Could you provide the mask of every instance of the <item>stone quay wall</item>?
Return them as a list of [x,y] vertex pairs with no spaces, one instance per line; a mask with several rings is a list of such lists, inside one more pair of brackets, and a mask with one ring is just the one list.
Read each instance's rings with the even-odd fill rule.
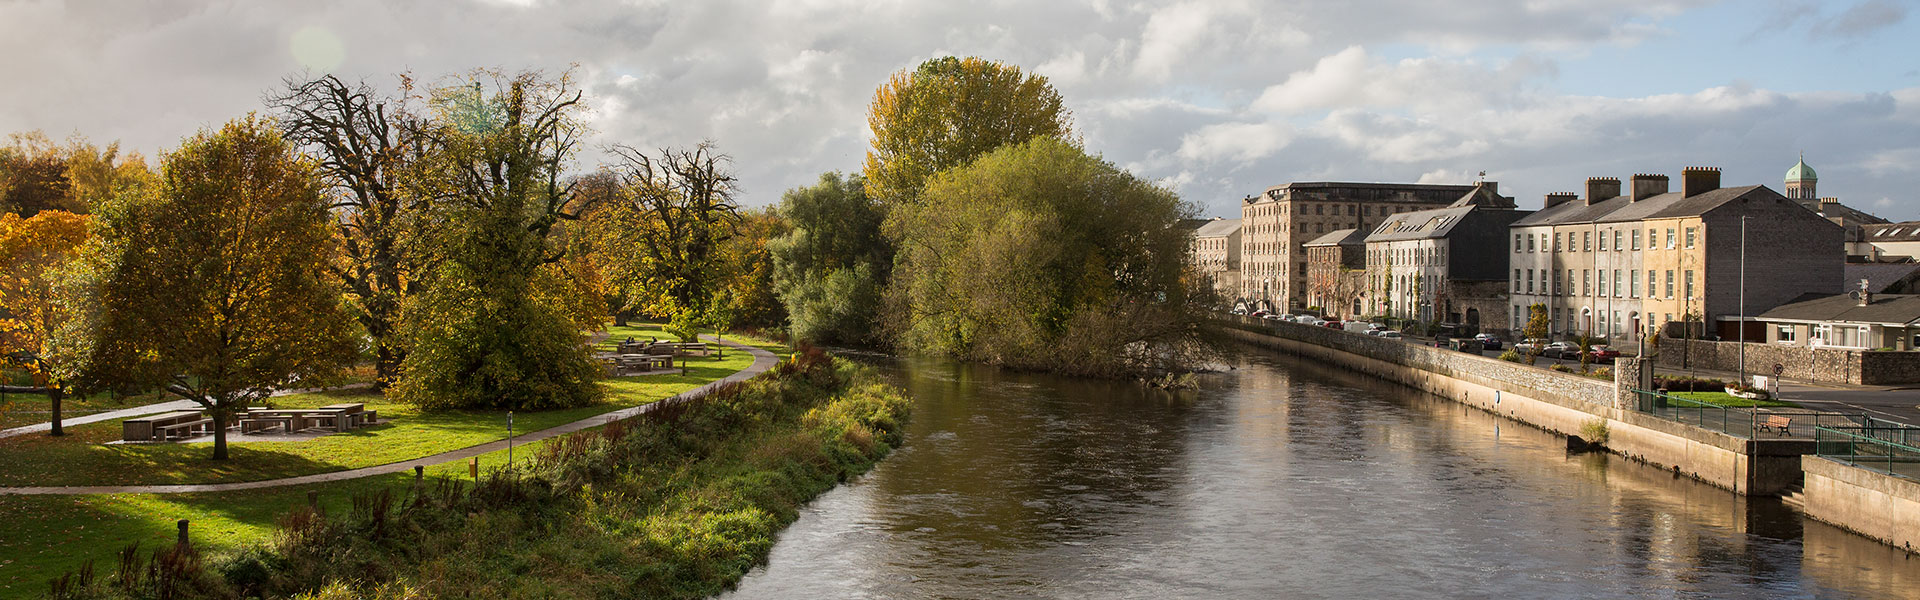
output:
[[1616,376],[1630,383],[1623,385],[1476,355],[1302,324],[1236,319],[1229,322],[1229,334],[1237,340],[1390,380],[1553,432],[1576,436],[1586,424],[1602,420],[1609,429],[1608,450],[1745,495],[1774,495],[1800,481],[1799,462],[1812,443],[1798,440],[1750,440],[1655,417],[1633,410],[1630,390],[1641,369],[1629,359],[1616,366]]
[[[1864,385],[1878,385],[1920,382],[1920,351],[1888,352],[1748,342],[1744,344],[1746,371],[1751,374],[1771,374],[1774,365],[1781,365],[1784,378],[1813,382]],[[1660,367],[1674,369],[1687,367],[1734,372],[1740,371],[1741,342],[1720,342],[1663,338],[1658,341],[1657,363]]]
[[1808,456],[1803,458],[1804,479],[1803,498],[1808,516],[1913,552],[1920,543],[1920,482],[1851,466],[1828,458]]

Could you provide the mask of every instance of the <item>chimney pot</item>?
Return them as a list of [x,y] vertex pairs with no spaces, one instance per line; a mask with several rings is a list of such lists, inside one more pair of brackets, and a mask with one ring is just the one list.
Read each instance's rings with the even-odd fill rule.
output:
[[1547,193],[1544,199],[1543,206],[1543,210],[1549,208],[1571,201],[1577,198],[1577,194],[1570,192]]
[[1669,192],[1669,179],[1666,175],[1656,174],[1635,174],[1631,180],[1631,194],[1630,201],[1635,202]]
[[1721,173],[1718,167],[1688,167],[1683,170],[1682,177],[1682,191],[1684,197],[1691,197],[1720,188]]
[[1585,201],[1589,205],[1612,198],[1620,196],[1621,184],[1620,179],[1608,177],[1594,177],[1588,179],[1586,185],[1587,194]]

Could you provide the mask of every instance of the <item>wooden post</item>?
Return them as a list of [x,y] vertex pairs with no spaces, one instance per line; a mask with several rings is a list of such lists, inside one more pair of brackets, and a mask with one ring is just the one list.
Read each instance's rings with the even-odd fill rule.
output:
[[471,458],[469,463],[470,471],[470,475],[477,483],[478,477],[478,457],[476,456]]
[[179,519],[177,522],[178,537],[177,542],[178,547],[183,549],[189,546],[189,519]]
[[421,480],[424,476],[424,466],[420,465],[414,466],[414,471],[416,476],[416,480]]

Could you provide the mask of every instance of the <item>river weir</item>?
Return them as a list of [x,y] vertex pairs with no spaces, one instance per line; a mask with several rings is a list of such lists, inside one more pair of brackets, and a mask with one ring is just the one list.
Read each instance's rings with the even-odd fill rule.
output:
[[1231,370],[1202,377],[1199,390],[1175,391],[912,359],[884,365],[916,399],[907,444],[868,475],[818,498],[781,538],[767,565],[752,572],[729,598],[1041,598],[1820,597],[1899,598],[1920,596],[1920,561],[1900,550],[1801,516],[1770,498],[1749,498],[1616,456],[1566,453],[1566,439],[1470,407],[1307,359],[1248,349]]

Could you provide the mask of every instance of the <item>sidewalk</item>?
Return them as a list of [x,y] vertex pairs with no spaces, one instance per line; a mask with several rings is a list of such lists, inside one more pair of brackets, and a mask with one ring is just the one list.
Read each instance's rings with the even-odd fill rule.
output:
[[[570,423],[493,442],[406,461],[357,469],[270,480],[214,484],[116,486],[0,487],[0,495],[61,495],[84,494],[155,494],[234,491],[340,481],[385,474],[410,472],[415,466],[429,466],[457,461],[507,448],[509,443],[520,445],[603,425],[642,414],[659,406],[695,397],[713,388],[727,383],[744,380],[772,368],[778,361],[777,356],[765,350],[726,340],[725,345],[748,352],[755,358],[747,368],[697,388],[660,401],[598,415]],[[711,336],[702,337],[713,341]]]
[[[1866,413],[1873,417],[1920,425],[1920,385],[1893,385],[1887,386],[1817,383],[1782,378],[1779,387],[1780,399],[1798,404],[1810,409],[1855,413]],[[1660,366],[1655,369],[1656,375],[1691,375],[1734,382],[1740,377],[1737,372]],[[1748,375],[1763,374],[1757,371],[1749,371]]]
[[[63,427],[69,427],[104,421],[128,418],[181,410],[199,410],[202,406],[190,400],[176,400],[63,419]],[[32,433],[45,432],[51,430],[51,422],[0,430],[0,438],[5,438]],[[337,389],[355,389],[367,387],[372,384],[361,383],[329,388],[311,388],[274,391],[272,397]]]

